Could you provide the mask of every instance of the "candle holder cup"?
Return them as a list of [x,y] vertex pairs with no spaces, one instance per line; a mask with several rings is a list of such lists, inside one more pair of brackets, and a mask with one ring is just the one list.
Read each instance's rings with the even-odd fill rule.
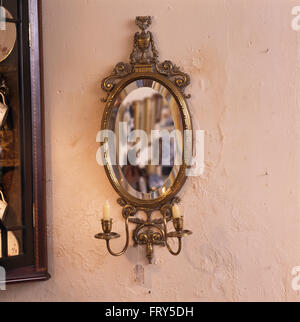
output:
[[179,232],[183,230],[183,225],[184,219],[182,215],[181,217],[177,218],[173,218],[173,224],[176,231]]
[[176,231],[171,232],[167,234],[167,237],[172,238],[181,238],[186,237],[192,234],[192,232],[188,230],[183,230],[184,222],[184,217],[182,216],[178,218],[173,218],[173,224]]
[[107,241],[113,239],[120,238],[120,235],[116,233],[112,232],[111,233],[112,227],[112,223],[113,223],[112,219],[108,220],[101,220],[102,225],[103,233],[100,233],[95,236],[95,238],[100,239],[106,240]]
[[102,218],[101,222],[103,231],[105,234],[110,234],[112,229],[112,219],[108,220],[103,220]]

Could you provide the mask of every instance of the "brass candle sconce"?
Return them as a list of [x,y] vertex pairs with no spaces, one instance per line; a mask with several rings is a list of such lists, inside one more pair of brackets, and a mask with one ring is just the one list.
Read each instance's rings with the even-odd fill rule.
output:
[[[171,254],[175,256],[180,255],[182,248],[182,238],[192,234],[190,230],[184,230],[184,221],[179,212],[178,204],[180,200],[176,196],[186,181],[186,171],[188,167],[184,159],[186,144],[193,144],[182,139],[186,130],[192,131],[191,119],[186,100],[190,95],[185,95],[185,89],[190,83],[190,77],[170,61],[159,63],[153,35],[148,29],[152,21],[150,16],[136,18],[136,23],[141,31],[135,34],[133,51],[130,57],[130,63],[118,63],[111,75],[103,80],[102,89],[107,92],[107,97],[103,100],[106,104],[102,124],[102,131],[107,132],[111,131],[115,133],[119,142],[124,130],[119,124],[125,124],[129,132],[143,129],[146,138],[151,139],[151,144],[146,145],[146,150],[158,149],[160,157],[153,163],[141,162],[133,165],[128,163],[130,151],[135,149],[133,142],[128,145],[123,142],[127,150],[125,154],[122,145],[116,148],[116,155],[120,157],[117,165],[112,165],[111,161],[114,150],[106,138],[103,143],[105,170],[112,185],[121,198],[117,201],[123,209],[122,214],[125,221],[126,240],[124,248],[118,254],[111,249],[110,243],[112,239],[120,238],[119,234],[112,232],[112,221],[104,209],[104,218],[102,222],[103,233],[99,233],[95,237],[106,241],[107,249],[112,256],[121,256],[127,251],[129,244],[129,223],[136,225],[133,235],[134,244],[146,246],[146,256],[151,264],[154,246],[165,246]],[[153,130],[157,130],[161,133],[174,133],[172,142],[167,140],[168,146],[161,136],[157,137],[152,136]],[[177,238],[179,247],[174,251],[169,244],[169,238]],[[165,151],[169,152],[170,158],[168,162],[161,162]],[[169,232],[167,226],[172,220],[175,231]]]
[[[133,232],[134,245],[142,245],[146,246],[146,255],[151,265],[153,256],[153,246],[166,246],[168,250],[172,255],[176,256],[180,254],[182,249],[182,238],[190,235],[193,233],[188,230],[183,230],[183,222],[184,224],[183,216],[176,218],[172,218],[172,203],[163,206],[160,210],[163,219],[151,219],[152,210],[141,208],[137,208],[126,204],[123,209],[122,213],[125,221],[126,241],[123,250],[116,254],[110,247],[110,240],[120,238],[119,234],[112,232],[113,219],[102,219],[102,225],[103,233],[96,234],[95,238],[105,240],[109,253],[114,256],[121,256],[127,251],[129,244],[129,222],[137,225],[136,229]],[[169,244],[168,239],[171,238],[178,238],[178,248],[175,252]],[[138,211],[144,211],[147,215],[147,220],[136,218],[134,218]],[[170,220],[173,220],[174,231],[168,233],[167,224]],[[123,200],[119,199],[118,201],[122,206]],[[173,202],[177,202],[179,201],[176,197]]]

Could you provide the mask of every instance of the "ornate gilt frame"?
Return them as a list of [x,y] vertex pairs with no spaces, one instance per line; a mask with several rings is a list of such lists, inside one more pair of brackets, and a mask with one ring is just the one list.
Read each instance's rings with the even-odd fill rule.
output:
[[[190,83],[190,79],[189,75],[183,72],[174,64],[170,61],[158,62],[158,52],[156,49],[153,36],[151,32],[146,30],[152,23],[151,17],[147,16],[143,17],[136,17],[136,23],[142,32],[137,32],[134,37],[134,47],[130,57],[130,63],[118,63],[110,76],[106,77],[102,82],[102,89],[107,93],[107,97],[103,99],[106,104],[102,121],[101,130],[109,130],[108,126],[116,98],[121,91],[129,84],[140,79],[150,79],[160,83],[169,90],[175,98],[179,108],[184,130],[192,130],[192,123],[186,99],[190,98],[190,95],[185,94],[185,89]],[[126,223],[127,242],[123,250],[119,253],[114,253],[110,248],[109,241],[114,238],[119,238],[118,234],[109,235],[98,234],[95,238],[105,239],[110,253],[115,256],[120,256],[128,249],[128,222],[136,224],[137,226],[133,234],[133,240],[136,245],[147,245],[147,256],[150,262],[152,261],[153,245],[167,246],[170,252],[174,255],[178,255],[181,250],[181,238],[184,234],[179,239],[179,248],[178,252],[173,252],[170,248],[167,242],[167,234],[165,224],[172,219],[172,206],[180,201],[176,196],[186,181],[186,171],[187,167],[183,156],[183,161],[174,184],[159,198],[151,200],[143,200],[133,197],[122,188],[118,180],[109,165],[105,165],[105,170],[110,182],[121,198],[117,201],[123,208],[122,213]],[[136,214],[141,211],[147,214],[147,219],[143,220],[135,217]],[[152,219],[152,215],[154,211],[159,211],[163,217],[162,219]],[[104,227],[108,232],[109,224]],[[191,233],[186,231],[184,232],[187,234]]]

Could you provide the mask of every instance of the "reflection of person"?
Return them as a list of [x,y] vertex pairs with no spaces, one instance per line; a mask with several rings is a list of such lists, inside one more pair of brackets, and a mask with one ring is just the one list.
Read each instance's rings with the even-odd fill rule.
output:
[[[148,87],[147,91],[141,95],[132,95],[131,99],[126,98],[126,102],[122,102],[122,113],[119,119],[128,124],[126,125],[129,132],[136,130],[144,130],[148,136],[149,141],[151,137],[151,130],[167,131],[171,132],[176,128],[172,116],[172,112],[168,102],[161,94],[149,88],[152,93],[148,93]],[[134,189],[142,193],[150,193],[161,188],[169,176],[172,171],[174,163],[174,143],[172,139],[169,145],[169,140],[164,140],[161,138],[156,142],[150,142],[159,146],[158,156],[159,160],[158,165],[151,165],[146,162],[136,166],[130,165],[129,160],[127,160],[128,165],[121,168],[126,181],[125,185],[129,185]],[[152,153],[151,144],[143,149],[149,149],[148,156]],[[128,144],[128,150],[137,143],[132,142]]]
[[156,173],[148,173],[146,169],[147,168],[141,168],[138,166],[127,165],[122,168],[122,171],[127,182],[131,187],[137,191],[144,193],[147,193],[155,191],[164,185],[164,181],[163,177]]
[[145,180],[145,178],[141,176],[139,179],[139,184],[140,192],[145,193],[149,192],[147,190],[146,178]]
[[162,178],[162,177],[155,173],[153,174],[149,177],[149,181],[148,184],[151,191],[155,191],[163,186],[164,182]]
[[139,191],[139,177],[140,179],[139,169],[137,166],[127,165],[125,166],[124,166],[122,170],[125,178],[130,185],[131,186],[136,190]]

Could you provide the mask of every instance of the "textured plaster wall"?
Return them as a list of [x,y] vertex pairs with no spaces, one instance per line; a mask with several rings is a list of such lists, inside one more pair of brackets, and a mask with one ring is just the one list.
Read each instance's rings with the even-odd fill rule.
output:
[[[300,295],[291,289],[292,267],[300,265],[299,156],[300,48],[300,33],[291,29],[291,9],[300,1],[278,0],[174,0],[164,1],[43,0],[43,22],[45,78],[48,233],[51,280],[44,283],[9,286],[7,293],[0,294],[0,300],[153,301],[173,301],[300,300]],[[195,128],[206,130],[206,172],[202,177],[189,179],[181,194],[186,220],[186,227],[193,229],[194,235],[184,241],[184,249],[181,257],[172,257],[165,249],[155,248],[155,264],[149,267],[144,258],[144,249],[130,249],[125,257],[113,258],[108,254],[103,243],[92,238],[100,229],[100,210],[105,200],[111,201],[116,231],[123,232],[120,208],[116,203],[117,195],[110,185],[103,169],[96,164],[95,156],[98,146],[95,141],[104,107],[100,100],[103,94],[100,88],[100,80],[110,73],[116,62],[128,60],[132,47],[132,38],[136,29],[134,22],[135,15],[147,15],[154,16],[152,28],[161,59],[170,59],[191,75],[193,83],[189,89],[193,96],[189,102]],[[135,275],[135,264],[144,265],[144,284]],[[114,243],[114,249],[121,249],[123,239]]]

